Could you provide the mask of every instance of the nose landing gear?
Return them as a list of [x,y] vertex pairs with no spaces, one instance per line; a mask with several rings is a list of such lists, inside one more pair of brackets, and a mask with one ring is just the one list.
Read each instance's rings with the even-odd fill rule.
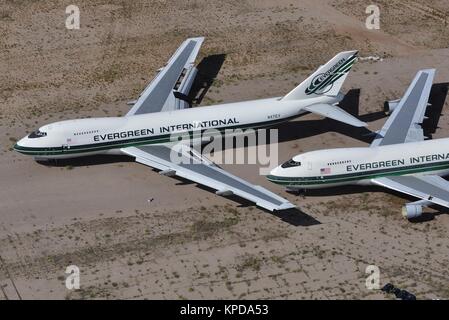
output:
[[297,196],[301,196],[304,200],[306,196],[306,189],[296,188],[287,187],[286,190],[288,192],[296,194]]

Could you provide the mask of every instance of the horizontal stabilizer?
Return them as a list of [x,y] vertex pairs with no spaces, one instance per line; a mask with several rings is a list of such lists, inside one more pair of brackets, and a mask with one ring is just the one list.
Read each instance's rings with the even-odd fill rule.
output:
[[357,127],[366,127],[367,125],[366,123],[359,120],[358,119],[337,106],[326,104],[315,104],[310,106],[304,107],[303,109],[312,113],[327,117],[332,119],[338,121]]

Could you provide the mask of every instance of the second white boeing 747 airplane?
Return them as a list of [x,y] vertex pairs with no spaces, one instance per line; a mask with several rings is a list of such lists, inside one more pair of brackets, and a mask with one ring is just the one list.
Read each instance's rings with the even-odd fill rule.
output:
[[401,100],[392,101],[387,105],[392,113],[381,130],[377,134],[370,147],[362,148],[342,148],[313,151],[298,155],[273,170],[267,178],[274,183],[285,185],[290,190],[321,188],[350,184],[363,185],[376,185],[388,188],[414,197],[421,200],[405,204],[402,210],[403,216],[409,219],[419,217],[422,213],[422,207],[435,204],[449,208],[449,182],[440,177],[449,174],[449,138],[424,141],[424,135],[421,125],[424,119],[435,70],[429,69],[419,71]]
[[339,90],[343,82],[356,59],[357,51],[341,52],[317,70],[308,78],[284,97],[273,98],[226,104],[197,108],[189,108],[186,99],[197,72],[194,62],[204,38],[200,37],[185,40],[171,58],[133,104],[129,112],[123,117],[91,118],[62,121],[46,125],[18,141],[14,148],[18,152],[40,159],[68,158],[98,154],[124,154],[135,158],[137,162],[158,169],[160,173],[169,176],[176,175],[214,189],[218,195],[236,195],[256,203],[259,206],[272,211],[295,207],[290,202],[259,186],[255,186],[225,171],[206,159],[192,148],[184,148],[181,155],[190,161],[179,163],[171,162],[171,135],[199,130],[216,129],[220,131],[237,128],[261,128],[291,119],[307,112],[312,112],[338,120],[354,126],[364,126],[365,124],[344,111],[335,106],[343,97]]

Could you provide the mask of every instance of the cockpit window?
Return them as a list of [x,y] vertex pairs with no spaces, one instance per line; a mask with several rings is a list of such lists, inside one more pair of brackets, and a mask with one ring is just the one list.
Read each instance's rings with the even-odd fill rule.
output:
[[37,130],[33,132],[27,137],[30,138],[37,138],[44,137],[48,134],[46,132],[42,132],[42,131]]
[[294,167],[301,166],[301,162],[293,161],[295,160],[291,159],[290,160],[282,164],[281,167],[284,168]]

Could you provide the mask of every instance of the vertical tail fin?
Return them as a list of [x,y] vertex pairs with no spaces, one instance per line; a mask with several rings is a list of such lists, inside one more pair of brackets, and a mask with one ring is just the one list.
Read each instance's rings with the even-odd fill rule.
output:
[[339,53],[335,56],[323,66],[321,66],[311,75],[299,85],[282,98],[281,100],[294,100],[311,98],[323,95],[330,96],[337,96],[343,83],[347,76],[353,64],[357,58],[358,51],[347,51]]

